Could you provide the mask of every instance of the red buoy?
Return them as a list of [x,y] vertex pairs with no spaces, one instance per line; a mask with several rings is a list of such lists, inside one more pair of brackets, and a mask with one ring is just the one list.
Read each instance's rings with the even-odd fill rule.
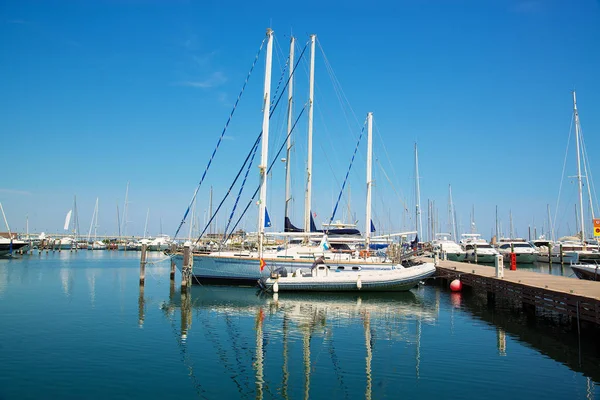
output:
[[450,287],[451,291],[456,292],[457,292],[461,291],[462,287],[462,283],[459,279],[455,279],[450,283]]

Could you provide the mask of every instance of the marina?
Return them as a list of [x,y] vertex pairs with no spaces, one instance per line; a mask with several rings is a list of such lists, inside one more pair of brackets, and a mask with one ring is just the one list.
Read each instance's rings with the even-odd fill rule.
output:
[[1,129],[9,139],[2,160],[12,179],[0,185],[0,399],[245,399],[524,398],[600,400],[600,206],[593,176],[600,129],[597,76],[600,8],[593,5],[520,0],[466,4],[402,2],[326,4],[295,10],[287,3],[257,5],[234,1],[227,6],[198,2],[31,4],[27,0],[7,4],[0,30],[7,62],[0,65]]
[[[445,398],[483,397],[494,398],[543,396],[550,399],[597,399],[600,391],[600,351],[596,338],[577,334],[569,327],[543,319],[532,319],[524,313],[515,313],[511,305],[498,298],[496,307],[490,308],[485,298],[469,292],[453,293],[441,285],[428,284],[404,293],[261,294],[254,288],[195,285],[183,291],[170,278],[169,261],[155,253],[149,253],[145,286],[138,285],[139,252],[81,251],[26,256],[0,260],[0,311],[4,317],[0,337],[6,362],[0,366],[0,394],[4,398],[68,398],[187,397],[209,399],[221,396],[232,398],[378,398],[396,396],[399,389],[408,395],[431,399],[443,392]],[[463,388],[460,392],[448,391],[448,380]],[[506,384],[506,374],[511,374],[511,385]]]

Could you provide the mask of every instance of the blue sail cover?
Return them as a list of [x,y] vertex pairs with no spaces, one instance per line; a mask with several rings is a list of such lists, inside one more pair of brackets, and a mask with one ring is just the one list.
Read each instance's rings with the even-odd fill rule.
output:
[[265,222],[264,227],[271,227],[271,222],[266,206],[265,208]]

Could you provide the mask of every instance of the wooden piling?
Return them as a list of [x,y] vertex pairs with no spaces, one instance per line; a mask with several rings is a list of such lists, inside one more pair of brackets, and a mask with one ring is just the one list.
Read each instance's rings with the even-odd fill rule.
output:
[[147,249],[147,244],[142,244],[141,252],[140,267],[140,285],[144,285],[145,281],[145,273]]
[[560,259],[560,264],[563,265],[564,263],[563,246],[563,244],[561,244],[559,245]]
[[170,250],[171,256],[171,261],[170,280],[174,282],[175,276],[176,267],[174,259],[172,257],[176,250],[176,246],[175,244],[171,244],[171,252]]
[[182,278],[181,285],[182,289],[186,289],[191,285],[191,281],[193,262],[193,256],[190,245],[185,244],[184,249],[183,261],[182,272]]

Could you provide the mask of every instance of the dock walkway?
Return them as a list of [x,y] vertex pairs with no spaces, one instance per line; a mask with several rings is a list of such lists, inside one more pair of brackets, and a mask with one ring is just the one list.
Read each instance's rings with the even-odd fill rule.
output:
[[[521,302],[525,305],[534,306],[593,323],[600,327],[600,282],[590,281],[517,269],[513,271],[504,267],[504,278],[496,278],[496,272],[495,267],[445,260],[439,260],[437,267],[437,276],[446,279],[452,279],[459,278],[463,284],[473,288],[488,291],[488,297],[499,296],[508,297]],[[426,260],[432,262],[431,258]]]

